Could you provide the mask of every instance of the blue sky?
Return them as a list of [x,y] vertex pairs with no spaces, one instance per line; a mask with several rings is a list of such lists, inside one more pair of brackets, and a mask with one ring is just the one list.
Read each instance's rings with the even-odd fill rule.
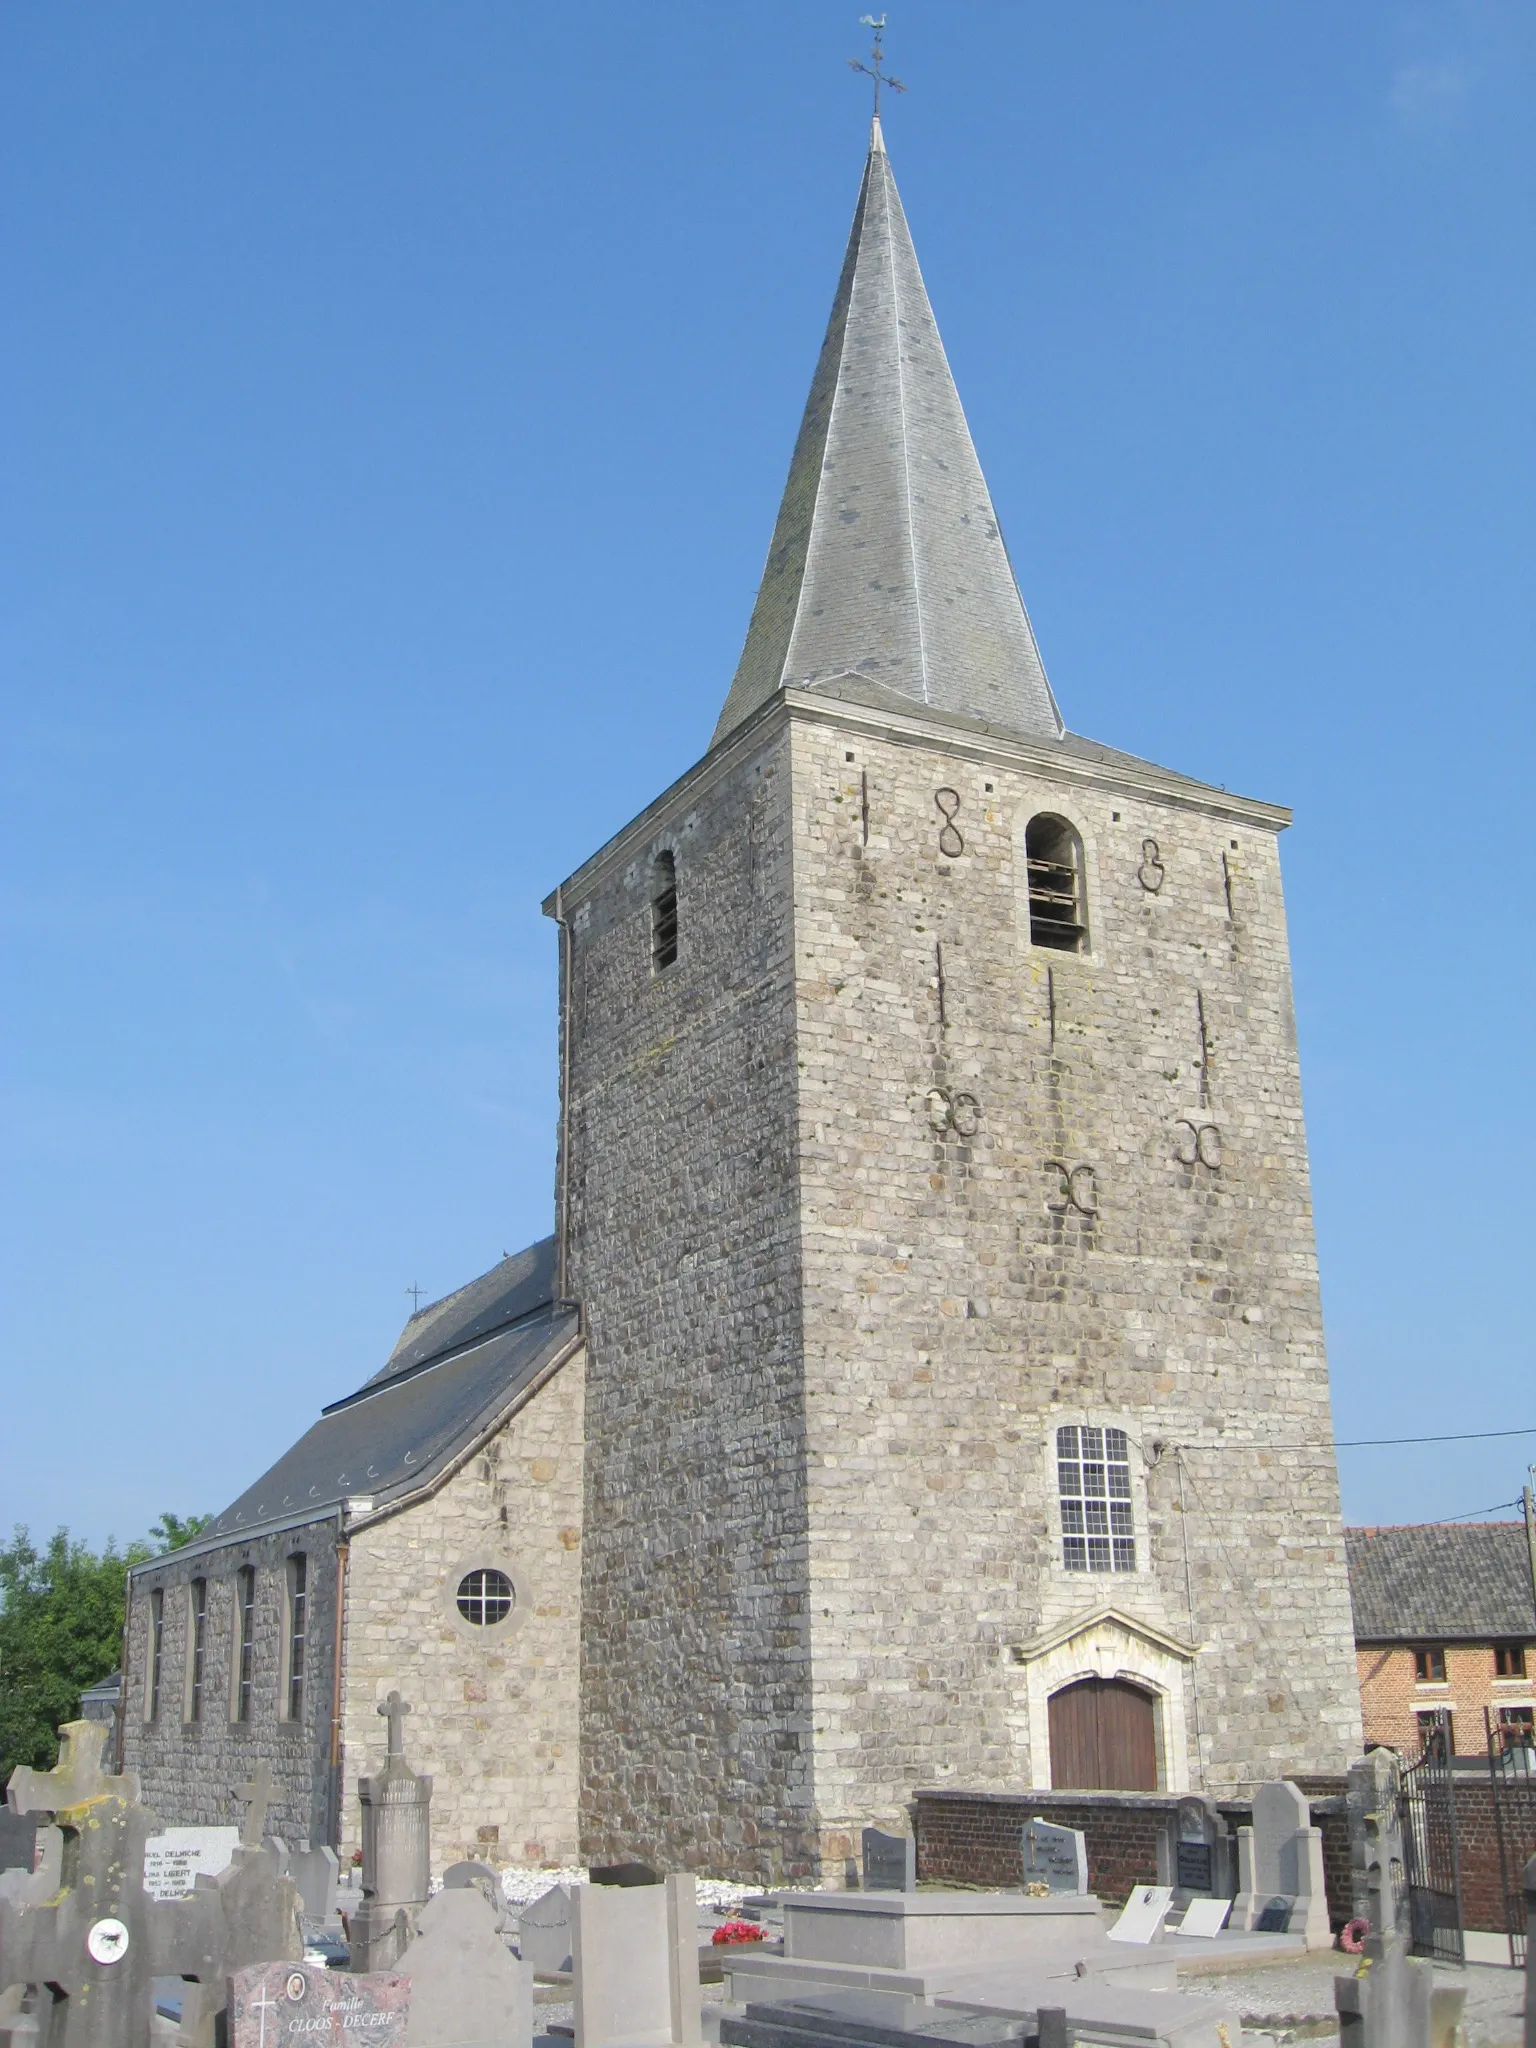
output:
[[[555,1103],[555,942],[540,897],[702,751],[734,666],[851,215],[866,132],[858,0],[548,8],[479,0],[54,7],[14,0],[0,14],[0,658],[3,662],[4,1455],[0,1520],[133,1536],[161,1510],[217,1509],[389,1349],[415,1282],[435,1297],[549,1227]],[[1056,691],[1073,729],[1297,810],[1284,849],[1338,1432],[1343,1439],[1536,1424],[1530,1345],[1532,897],[1533,15],[1515,0],[1032,5],[913,0],[892,19],[890,147],[930,289]],[[1424,1520],[1512,1499],[1536,1439],[1342,1455],[1352,1520]]]

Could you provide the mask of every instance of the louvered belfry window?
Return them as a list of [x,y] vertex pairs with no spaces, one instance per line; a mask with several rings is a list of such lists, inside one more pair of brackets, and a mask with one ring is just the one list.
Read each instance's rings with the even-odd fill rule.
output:
[[1063,818],[1043,813],[1031,820],[1025,833],[1031,944],[1062,951],[1083,952],[1087,934],[1083,879],[1082,842],[1073,827]]
[[1135,1572],[1136,1562],[1127,1432],[1120,1429],[1068,1425],[1057,1430],[1058,1487],[1063,1537],[1063,1560],[1067,1570],[1090,1572]]
[[655,857],[652,880],[652,959],[654,971],[661,972],[671,967],[677,960],[679,947],[677,882],[675,857],[671,851],[663,851]]

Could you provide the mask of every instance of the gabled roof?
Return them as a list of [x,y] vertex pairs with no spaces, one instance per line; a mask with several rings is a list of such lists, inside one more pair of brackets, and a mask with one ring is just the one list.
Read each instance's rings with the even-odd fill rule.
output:
[[320,1517],[361,1496],[378,1512],[445,1474],[513,1402],[573,1347],[581,1331],[577,1305],[555,1299],[552,1238],[500,1262],[491,1271],[410,1318],[385,1367],[352,1394],[328,1406],[309,1430],[255,1483],[231,1504],[188,1551],[217,1547],[275,1525]]
[[785,685],[807,688],[848,673],[877,682],[912,702],[972,714],[1012,733],[1056,737],[1063,731],[934,319],[877,120],[841,276],[740,663],[715,732],[716,743]]
[[1536,1602],[1533,1597],[1529,1551],[1524,1523],[1436,1524],[1347,1529],[1345,1535],[1356,1641],[1362,1642],[1536,1639]]

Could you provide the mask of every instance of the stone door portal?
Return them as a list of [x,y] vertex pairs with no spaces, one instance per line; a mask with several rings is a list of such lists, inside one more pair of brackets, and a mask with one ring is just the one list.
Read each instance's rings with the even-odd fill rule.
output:
[[1151,1695],[1124,1681],[1089,1677],[1063,1688],[1049,1699],[1049,1730],[1052,1788],[1070,1788],[1154,1791],[1158,1785],[1155,1709]]

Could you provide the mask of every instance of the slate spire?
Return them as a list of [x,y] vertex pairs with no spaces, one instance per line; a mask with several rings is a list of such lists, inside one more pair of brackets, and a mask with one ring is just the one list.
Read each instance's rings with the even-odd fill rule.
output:
[[921,704],[967,714],[1020,734],[1055,738],[1063,729],[938,333],[876,118],[846,256],[742,656],[713,738],[718,741],[785,684],[812,688],[850,675]]

